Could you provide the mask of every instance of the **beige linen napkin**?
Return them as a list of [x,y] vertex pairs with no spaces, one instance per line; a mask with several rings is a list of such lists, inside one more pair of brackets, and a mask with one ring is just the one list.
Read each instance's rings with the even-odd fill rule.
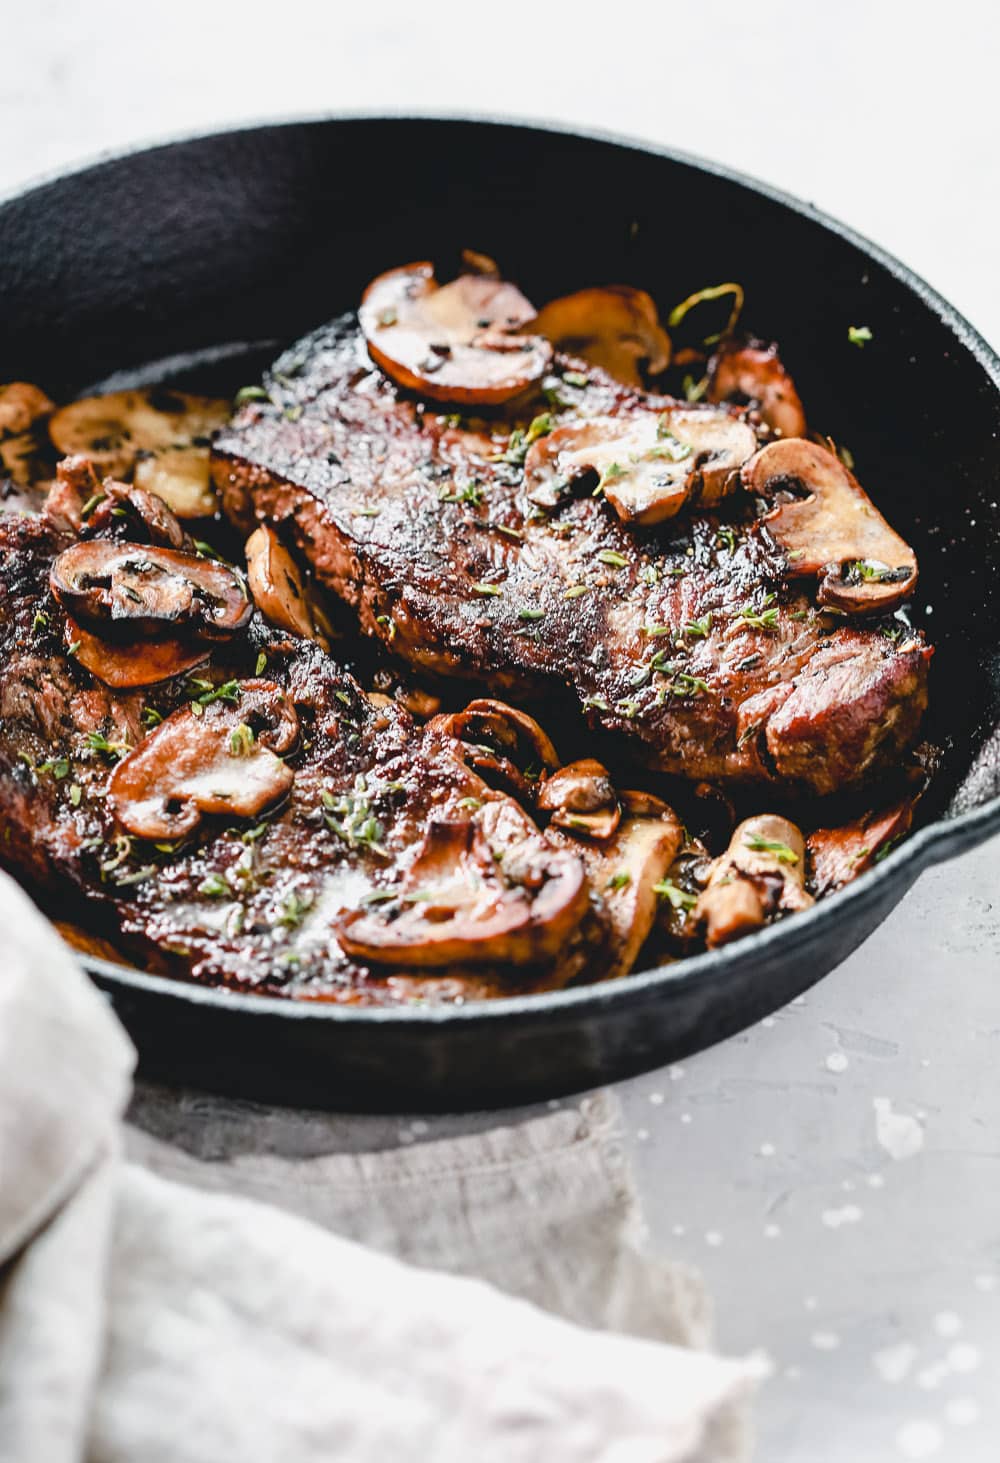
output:
[[110,1010],[24,896],[5,879],[0,884],[0,921],[6,935],[0,978],[0,1459],[5,1463],[262,1463],[349,1460],[359,1463],[529,1463],[724,1463],[746,1456],[741,1408],[761,1369],[752,1361],[726,1361],[686,1344],[704,1339],[704,1309],[694,1280],[643,1255],[635,1193],[615,1135],[616,1109],[607,1097],[515,1127],[383,1153],[293,1157],[245,1151],[207,1160],[136,1128],[125,1140],[136,1164],[122,1160],[120,1117],[130,1093],[131,1047]]

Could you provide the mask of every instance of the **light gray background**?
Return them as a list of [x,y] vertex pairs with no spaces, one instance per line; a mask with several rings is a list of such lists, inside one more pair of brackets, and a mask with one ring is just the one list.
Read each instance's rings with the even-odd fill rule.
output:
[[[565,5],[310,5],[298,0],[142,5],[115,0],[50,1],[4,6],[0,18],[0,189],[99,149],[245,118],[337,109],[505,112],[608,127],[706,154],[815,201],[893,251],[955,302],[993,343],[1000,342],[997,66],[1000,10],[975,3],[769,3]],[[721,1346],[766,1349],[777,1370],[761,1401],[761,1458],[770,1463],[846,1463],[930,1457],[974,1463],[1000,1457],[1000,1095],[1000,845],[929,873],[865,947],[806,998],[722,1047],[619,1088],[655,1244],[702,1267],[716,1299]],[[281,1146],[360,1147],[415,1141],[483,1122],[479,1119],[297,1119],[275,1115],[247,1127]],[[191,1097],[175,1115],[193,1141],[211,1145],[212,1106]]]

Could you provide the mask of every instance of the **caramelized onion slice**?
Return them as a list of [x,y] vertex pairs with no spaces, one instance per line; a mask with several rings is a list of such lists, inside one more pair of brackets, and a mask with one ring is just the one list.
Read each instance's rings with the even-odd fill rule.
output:
[[50,589],[66,611],[104,631],[132,637],[147,637],[169,630],[180,630],[200,639],[215,640],[228,638],[247,625],[253,609],[240,574],[216,561],[150,545],[122,544],[107,540],[89,540],[71,546],[56,558],[50,572]]
[[477,823],[433,821],[394,901],[346,914],[335,926],[338,941],[348,956],[371,964],[436,969],[467,965],[544,965],[558,955],[588,909],[589,893],[581,861],[569,851],[554,850],[540,838],[518,848],[518,882],[507,881]]
[[211,655],[211,645],[173,637],[126,642],[111,642],[94,634],[67,615],[64,636],[69,651],[82,666],[103,683],[117,691],[155,684],[175,677],[202,665]]
[[687,504],[715,505],[738,485],[738,471],[757,447],[755,433],[747,423],[722,410],[680,406],[659,412],[633,413],[626,417],[599,416],[561,427],[532,444],[525,461],[525,489],[531,502],[552,508],[575,479],[596,472],[601,492],[624,523],[657,524],[676,515]]
[[366,289],[358,315],[371,356],[396,383],[432,399],[459,404],[498,404],[512,399],[541,378],[551,358],[551,345],[540,337],[522,336],[512,333],[535,315],[532,306],[515,286],[483,274],[465,273],[443,287],[437,284],[432,263],[416,262],[378,276]]
[[654,300],[644,291],[627,286],[616,285],[585,289],[549,302],[526,328],[547,338],[562,353],[581,358],[627,386],[641,389],[644,384],[644,373],[655,375],[666,369],[671,360],[671,340],[661,326]]
[[728,849],[714,863],[694,912],[695,921],[704,925],[707,946],[712,949],[761,927],[780,914],[806,909],[815,902],[805,887],[806,865],[804,838],[796,825],[783,817],[767,814],[747,818],[735,829]]
[[268,714],[272,738],[285,743],[288,724],[296,715],[276,684],[255,681],[252,695],[234,706],[219,701],[204,707],[202,715],[196,716],[190,706],[175,711],[114,768],[107,786],[108,801],[121,827],[140,838],[171,840],[191,834],[206,814],[243,818],[256,817],[286,796],[294,781],[294,773],[253,729],[254,718]]
[[745,465],[742,474],[747,491],[775,505],[763,518],[771,537],[785,553],[788,575],[818,577],[818,602],[849,613],[885,611],[897,606],[913,592],[918,577],[915,553],[885,520],[856,479],[835,454],[813,442],[796,437],[768,444]]

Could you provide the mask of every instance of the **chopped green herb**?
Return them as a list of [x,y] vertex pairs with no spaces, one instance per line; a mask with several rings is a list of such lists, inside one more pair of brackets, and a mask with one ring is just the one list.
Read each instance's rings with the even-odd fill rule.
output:
[[241,722],[229,736],[229,755],[233,757],[246,757],[252,754],[255,741],[254,732],[248,724]]
[[683,388],[686,400],[691,403],[696,403],[703,398],[708,388],[710,378],[706,375],[697,380],[692,374],[686,374],[683,379]]
[[89,732],[86,736],[86,741],[89,749],[107,756],[117,759],[124,757],[132,748],[127,741],[109,741],[105,735],[99,732]]
[[281,912],[277,918],[277,923],[289,929],[294,929],[299,927],[314,904],[314,898],[310,893],[302,894],[292,891],[284,899],[281,906]]
[[649,624],[643,626],[643,633],[647,636],[652,638],[670,635],[674,634],[673,627],[667,624]]
[[717,546],[723,547],[730,553],[734,553],[736,548],[736,536],[733,528],[729,525],[720,525],[717,531],[716,540]]
[[[778,624],[779,613],[776,607],[766,608],[756,611],[752,604],[746,604],[740,613],[739,619],[748,627],[766,630],[774,630]],[[773,599],[774,595],[769,595],[767,599]]]
[[396,632],[396,625],[388,615],[381,615],[376,617],[376,623],[388,629],[387,638],[390,642],[394,639]]
[[81,510],[81,518],[87,518],[100,503],[104,501],[106,494],[99,492],[92,495],[83,506]]
[[82,789],[78,783],[72,783],[69,788],[68,792],[70,804],[74,807],[79,807],[82,796]]
[[285,420],[294,423],[300,420],[303,414],[304,407],[300,404],[294,404],[284,410],[282,414]]
[[575,584],[566,591],[563,597],[567,600],[572,600],[588,593],[589,586],[582,584]]
[[617,891],[627,887],[631,884],[632,878],[631,873],[627,871],[622,871],[615,874],[607,881],[606,888],[610,890]]
[[502,587],[497,585],[484,582],[473,582],[472,587],[475,593],[485,596],[498,597],[502,595]]
[[259,385],[248,385],[239,389],[234,398],[234,406],[239,407],[251,401],[270,401],[269,392]]
[[49,627],[50,623],[50,619],[47,613],[43,611],[38,611],[34,616],[32,623],[32,631],[38,632]]
[[141,720],[146,727],[153,727],[163,722],[163,717],[161,713],[152,706],[147,706],[143,711]]
[[255,666],[255,674],[258,678],[262,675],[267,665],[267,656],[265,652],[261,651],[257,658]]
[[545,617],[545,610],[523,608],[518,613],[518,618],[524,621],[537,621]]
[[598,496],[603,490],[606,484],[626,476],[626,470],[617,462],[612,462],[602,471],[598,484],[594,491],[594,496]]
[[553,417],[549,412],[536,416],[530,424],[526,432],[518,428],[511,433],[506,450],[495,459],[519,465],[523,464],[529,447],[538,439],[550,433],[553,429]]
[[585,387],[589,381],[588,375],[575,371],[564,371],[562,379],[568,384],[575,387]]
[[632,699],[619,700],[616,706],[616,710],[626,719],[634,719],[638,711],[638,703]]
[[458,801],[457,807],[469,811],[476,811],[482,806],[481,799],[470,796],[464,797]]
[[82,641],[78,639],[70,644],[67,649],[67,654],[71,657],[75,658],[78,654]]
[[189,692],[192,687],[196,693],[192,697],[195,703],[203,708],[218,701],[222,701],[231,704],[237,704],[241,694],[241,689],[238,681],[234,679],[216,686],[211,682],[199,679],[192,679],[189,685]]
[[744,837],[744,845],[751,850],[773,853],[779,863],[793,865],[799,863],[799,857],[788,845],[778,841],[768,840],[755,833],[746,833]]
[[693,910],[697,903],[697,896],[682,888],[673,881],[668,878],[652,886],[653,892],[669,901],[674,910],[686,914]]
[[658,445],[651,455],[665,458],[673,462],[680,462],[691,456],[693,452],[692,444],[681,441],[675,436],[670,427],[670,418],[668,414],[662,414],[658,420],[657,431]]
[[442,491],[439,495],[439,501],[447,503],[467,503],[473,506],[480,506],[483,499],[483,492],[482,485],[474,479],[464,485],[461,489],[449,491]]
[[852,326],[848,327],[848,341],[859,348],[864,348],[865,344],[873,339],[872,331],[866,326]]
[[599,561],[612,567],[623,568],[627,566],[628,561],[626,557],[617,551],[611,550],[602,550],[595,555]]
[[691,638],[707,638],[712,628],[713,617],[711,612],[702,618],[690,621],[683,626],[682,633]]
[[375,507],[367,507],[354,510],[356,516],[360,516],[370,518],[379,517],[382,509]]
[[594,708],[606,712],[610,710],[608,703],[603,697],[597,696],[593,696],[585,699],[582,703],[583,709]]
[[36,773],[50,773],[56,781],[62,781],[69,775],[71,768],[69,760],[65,757],[48,759],[38,764],[35,768]]
[[214,898],[230,896],[233,891],[228,882],[218,874],[212,873],[205,877],[199,885],[197,892],[206,897]]

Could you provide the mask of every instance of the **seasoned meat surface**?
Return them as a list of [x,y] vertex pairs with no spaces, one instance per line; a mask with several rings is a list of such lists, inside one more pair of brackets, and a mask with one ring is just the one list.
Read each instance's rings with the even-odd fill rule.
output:
[[[36,888],[61,919],[78,907],[89,923],[149,968],[245,989],[351,1003],[389,1004],[405,999],[447,1001],[541,989],[607,973],[612,967],[608,910],[577,855],[543,834],[516,800],[489,786],[466,762],[462,745],[439,724],[420,726],[393,702],[371,697],[319,645],[274,631],[258,616],[199,669],[152,688],[113,692],[80,664],[63,611],[49,589],[52,560],[77,539],[45,519],[0,514],[0,656],[0,804],[3,814],[2,862]],[[281,770],[285,800],[251,817],[219,813],[245,765]],[[221,758],[196,777],[170,749],[182,744],[191,759],[203,744],[221,747]],[[187,796],[198,803],[181,837],[164,839],[151,832],[157,818],[178,818]],[[378,968],[343,953],[342,939],[393,948]],[[467,930],[480,918],[493,919],[498,939],[479,951]],[[267,730],[257,713],[268,703],[282,708],[278,730]],[[434,952],[434,940],[457,910],[451,947]],[[146,755],[170,727],[163,766]],[[145,785],[137,748],[155,772]],[[275,752],[258,752],[268,735]]]
[[808,585],[789,587],[782,558],[747,502],[734,500],[713,512],[696,510],[647,530],[623,524],[589,478],[572,486],[547,510],[528,497],[524,480],[525,447],[555,426],[585,417],[664,411],[678,403],[618,385],[596,368],[557,354],[538,399],[489,419],[458,418],[405,394],[371,363],[353,320],[346,318],[304,340],[279,360],[266,382],[268,399],[245,405],[215,443],[212,472],[230,517],[245,527],[256,519],[277,522],[327,585],[355,609],[362,629],[416,667],[532,697],[555,684],[573,693],[592,724],[614,733],[639,762],[680,776],[777,784],[823,794],[844,788],[891,764],[912,741],[925,708],[929,652],[920,635],[895,621],[846,621],[816,608]]

